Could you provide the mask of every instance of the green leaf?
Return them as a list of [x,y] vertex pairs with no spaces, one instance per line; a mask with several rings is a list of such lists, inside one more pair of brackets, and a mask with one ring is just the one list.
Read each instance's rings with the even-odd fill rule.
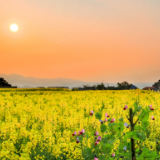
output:
[[99,112],[98,111],[95,115],[96,119],[100,120],[102,118],[102,114]]
[[114,143],[114,139],[112,139],[107,142],[110,143],[112,145]]
[[137,137],[141,139],[139,140],[144,140],[142,141],[146,140],[146,136],[144,132],[139,133],[138,131],[137,133]]
[[126,134],[123,139],[125,141],[129,138],[131,138],[133,134],[132,130],[131,132],[126,133]]
[[128,141],[125,141],[122,148],[124,148],[125,145],[127,148],[128,151],[131,147],[131,141],[127,142]]
[[124,128],[124,125],[122,123],[118,123],[116,127],[114,128],[116,132],[122,132]]
[[150,157],[156,157],[157,155],[156,151],[152,151],[150,154]]
[[149,121],[142,121],[142,128],[146,128],[144,129],[148,128],[149,124]]
[[142,108],[140,105],[137,110],[137,112],[140,112]]
[[104,109],[105,105],[105,104],[102,99],[102,105],[100,109],[99,110],[100,112]]
[[[86,132],[85,135],[85,136],[88,140],[89,136],[89,133]],[[94,134],[93,133],[93,135],[94,135]]]
[[138,103],[135,101],[133,105],[134,106],[134,110],[137,110],[138,108]]
[[136,124],[134,128],[136,130],[140,130],[141,128],[141,126]]
[[139,140],[140,140],[138,136],[137,135],[137,131],[133,130],[135,131],[132,131],[132,138]]
[[92,132],[91,131],[90,136],[94,136],[94,132]]
[[140,140],[137,135],[137,132],[135,131],[130,131],[132,132],[128,132],[124,137],[123,139],[125,142],[128,138],[132,138],[135,139]]
[[149,149],[145,147],[144,146],[143,151],[139,158],[143,158],[144,160],[144,157],[148,159],[154,160],[154,159],[158,158],[158,156],[156,152],[157,151],[149,151]]
[[101,124],[100,128],[102,133],[103,133],[107,131],[107,126],[105,124]]
[[106,121],[111,121],[111,118],[110,118]]
[[105,153],[109,154],[111,151],[113,146],[110,144],[109,143],[105,144],[103,143],[101,146],[102,153],[107,154]]
[[98,159],[99,160],[105,160],[105,158],[103,154],[101,154]]
[[78,136],[80,143],[82,143],[83,137],[79,136]]
[[120,131],[117,135],[117,138],[120,138],[121,137],[121,133]]
[[135,137],[132,138],[139,141],[142,139]]
[[119,125],[118,123],[119,127],[123,128],[123,129],[120,130],[122,130],[125,128],[124,127],[123,123],[119,123]]
[[149,118],[149,113],[150,112],[146,113],[142,120],[142,122],[144,122],[148,120]]
[[123,117],[122,117],[118,120],[121,122],[123,122]]
[[92,158],[92,154],[93,156],[91,148],[88,148],[88,147],[84,149],[84,152],[86,156],[86,158]]
[[107,135],[104,135],[102,138],[102,142],[105,143],[109,142],[108,141],[108,139]]
[[157,154],[156,158],[160,158],[159,154],[158,156]]
[[108,143],[109,140],[115,140],[115,139],[114,135],[104,135],[102,138],[102,143]]

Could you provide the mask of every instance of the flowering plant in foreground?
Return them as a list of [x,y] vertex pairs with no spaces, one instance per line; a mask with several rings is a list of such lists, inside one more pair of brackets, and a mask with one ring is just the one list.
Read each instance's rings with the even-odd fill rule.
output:
[[[123,122],[123,118],[119,118],[119,123],[115,123],[115,118],[109,118],[110,116],[107,112],[104,116],[110,119],[106,119],[103,121],[101,120],[102,116],[103,115],[99,112],[95,114],[96,120],[97,118],[100,122],[100,129],[102,133],[102,136],[99,136],[98,130],[94,133],[88,134],[90,133],[85,133],[85,130],[83,129],[79,132],[76,143],[81,143],[82,153],[82,155],[85,160],[89,160],[94,157],[94,160],[105,160],[117,158],[127,158],[131,156],[129,152],[130,149],[132,153],[132,158],[136,158],[136,157],[141,159],[146,158],[157,158],[159,157],[155,151],[149,151],[147,147],[145,145],[143,148],[142,154],[136,156],[135,153],[140,153],[139,149],[135,150],[134,140],[142,141],[143,143],[146,138],[145,132],[147,132],[146,128],[149,126],[148,117],[149,119],[149,113],[154,110],[151,104],[149,107],[151,108],[142,109],[139,105],[136,101],[134,104],[134,114],[130,108],[130,118],[127,117],[130,123],[130,125],[126,123]],[[95,141],[92,143],[91,148],[82,145],[83,138],[86,134],[87,141],[90,136],[94,136]],[[114,145],[113,146],[115,139],[120,139],[120,144],[117,149],[117,150],[114,150]],[[133,123],[133,116],[139,112],[141,111],[142,110],[142,112],[135,123]],[[126,132],[128,133],[122,135],[122,133],[124,129],[124,127],[129,128],[130,128],[130,132]],[[137,130],[140,129],[140,125],[136,125],[138,121],[141,121],[142,125],[141,127],[142,131],[140,134]],[[123,110],[127,110],[128,106],[126,104]],[[89,116],[93,116],[94,112],[92,111],[91,111]],[[153,115],[150,119],[155,120],[154,116]],[[127,142],[127,138],[131,140],[131,142]],[[76,130],[72,135],[75,136],[76,134]],[[108,126],[104,124],[108,121]],[[106,134],[107,132],[108,130],[111,134]],[[112,153],[113,149],[115,153]],[[102,107],[101,111],[104,108]]]

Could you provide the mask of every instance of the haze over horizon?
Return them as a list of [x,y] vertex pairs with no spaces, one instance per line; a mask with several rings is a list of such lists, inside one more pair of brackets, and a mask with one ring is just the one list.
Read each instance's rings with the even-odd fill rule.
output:
[[[16,74],[28,77],[51,79],[60,77],[78,80],[88,82],[106,82],[115,83],[125,81],[133,83],[153,83],[159,80],[160,66],[160,23],[159,19],[160,15],[160,0],[123,0],[119,1],[109,0],[57,0],[8,0],[6,1],[0,1],[0,12],[2,16],[0,18],[0,73],[5,75]],[[10,29],[11,24],[13,26],[11,31]]]
[[[0,74],[0,77],[4,78],[7,82],[13,86],[17,86],[19,88],[26,88],[49,87],[69,87],[69,89],[71,89],[75,87],[83,87],[84,85],[91,86],[97,85],[102,83],[106,86],[104,87],[113,86],[117,87],[118,86],[118,82],[114,83],[110,82],[102,82],[104,81],[96,82],[90,82],[82,81],[74,79],[60,78],[56,78],[50,79],[42,78],[26,77],[22,75],[14,74],[7,75],[5,74]],[[140,89],[143,89],[145,87],[151,87],[156,81],[155,82],[149,83],[137,83],[129,82],[127,83],[132,84],[134,85]],[[121,83],[120,81],[119,83]]]

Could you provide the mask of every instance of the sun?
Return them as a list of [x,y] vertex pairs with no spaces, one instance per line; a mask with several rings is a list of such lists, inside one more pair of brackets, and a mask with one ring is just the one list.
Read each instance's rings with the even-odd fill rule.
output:
[[15,32],[19,30],[17,29],[19,29],[17,24],[11,24],[10,27],[11,31]]

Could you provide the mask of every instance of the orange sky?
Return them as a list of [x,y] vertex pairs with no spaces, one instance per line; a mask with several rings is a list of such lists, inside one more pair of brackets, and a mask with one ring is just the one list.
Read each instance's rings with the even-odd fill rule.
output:
[[[119,1],[109,0],[53,0],[9,0],[0,2],[0,74],[20,74],[27,77],[50,78],[68,78],[92,82],[109,82],[114,83],[125,80],[132,82],[154,82],[160,79],[160,15],[160,0],[123,0]],[[9,27],[12,23],[16,23],[19,27],[19,32],[11,32]]]

